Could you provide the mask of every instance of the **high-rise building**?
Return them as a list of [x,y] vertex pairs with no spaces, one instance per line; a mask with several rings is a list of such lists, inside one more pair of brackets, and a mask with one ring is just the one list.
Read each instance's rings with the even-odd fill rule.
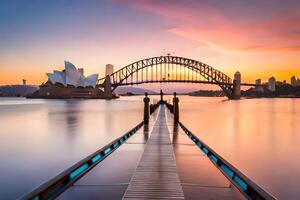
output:
[[255,82],[256,85],[261,85],[261,79],[257,79]]
[[264,89],[262,85],[261,84],[261,79],[257,79],[255,82],[256,85],[254,90],[257,92],[259,92],[263,93],[264,91]]
[[297,86],[300,86],[300,79],[298,77],[297,80]]
[[22,79],[23,85],[26,85],[26,80],[24,79]]
[[298,86],[297,85],[297,81],[295,76],[292,76],[291,79],[291,85],[294,87]]
[[273,92],[275,92],[276,86],[275,88],[276,84],[276,80],[275,77],[271,76],[273,77],[269,78],[268,85],[268,89]]
[[283,84],[286,84],[287,83],[286,80],[283,80]]
[[114,72],[114,66],[111,64],[107,64],[106,67],[105,76],[110,75]]

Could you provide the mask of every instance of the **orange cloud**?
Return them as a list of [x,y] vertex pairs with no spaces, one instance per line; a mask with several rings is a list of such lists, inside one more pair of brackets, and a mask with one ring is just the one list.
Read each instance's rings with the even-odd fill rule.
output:
[[[265,16],[256,15],[255,6],[252,13],[243,14],[245,8],[231,10],[222,6],[217,7],[201,1],[168,1],[126,0],[121,1],[122,2],[139,9],[159,15],[168,20],[173,28],[166,29],[168,32],[193,40],[203,42],[207,44],[214,49],[234,51],[300,51],[300,29],[297,25],[300,19],[299,13],[290,13],[288,7],[286,11],[288,14],[283,15],[279,13],[278,8],[274,8],[274,14],[272,14],[272,5],[269,6],[270,10],[266,12]],[[235,12],[234,16],[229,12]]]

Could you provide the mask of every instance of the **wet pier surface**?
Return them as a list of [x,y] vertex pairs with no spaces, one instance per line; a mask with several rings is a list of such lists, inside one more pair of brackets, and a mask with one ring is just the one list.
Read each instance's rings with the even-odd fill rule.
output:
[[175,158],[172,144],[168,133],[168,129],[166,117],[164,110],[164,107],[158,115],[158,119],[155,123],[150,137],[147,143],[141,159],[135,172],[124,195],[124,199],[160,199],[158,198],[167,199],[184,199],[184,194],[180,182],[177,171]]
[[173,117],[163,104],[150,118],[149,126],[145,126],[129,139],[119,148],[58,197],[58,199],[192,199],[246,199],[226,178],[194,143],[186,136],[178,125],[174,125],[172,118]]

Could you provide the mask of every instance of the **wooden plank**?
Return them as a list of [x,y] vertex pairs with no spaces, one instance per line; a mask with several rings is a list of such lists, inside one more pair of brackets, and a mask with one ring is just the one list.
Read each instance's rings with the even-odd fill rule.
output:
[[143,154],[139,164],[132,178],[123,198],[124,199],[184,199],[184,196],[182,188],[177,172],[176,163],[174,154],[173,147],[170,140],[169,133],[166,120],[165,110],[165,106],[162,105],[156,122],[150,137],[147,143]]

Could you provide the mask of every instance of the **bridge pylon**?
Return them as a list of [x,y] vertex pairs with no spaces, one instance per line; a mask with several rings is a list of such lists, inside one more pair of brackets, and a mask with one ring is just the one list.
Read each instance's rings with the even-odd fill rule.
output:
[[112,91],[112,87],[110,75],[106,75],[104,83],[104,97],[107,99],[111,99],[113,98]]
[[233,86],[232,96],[231,99],[240,99],[241,95],[241,73],[237,71],[234,75]]

